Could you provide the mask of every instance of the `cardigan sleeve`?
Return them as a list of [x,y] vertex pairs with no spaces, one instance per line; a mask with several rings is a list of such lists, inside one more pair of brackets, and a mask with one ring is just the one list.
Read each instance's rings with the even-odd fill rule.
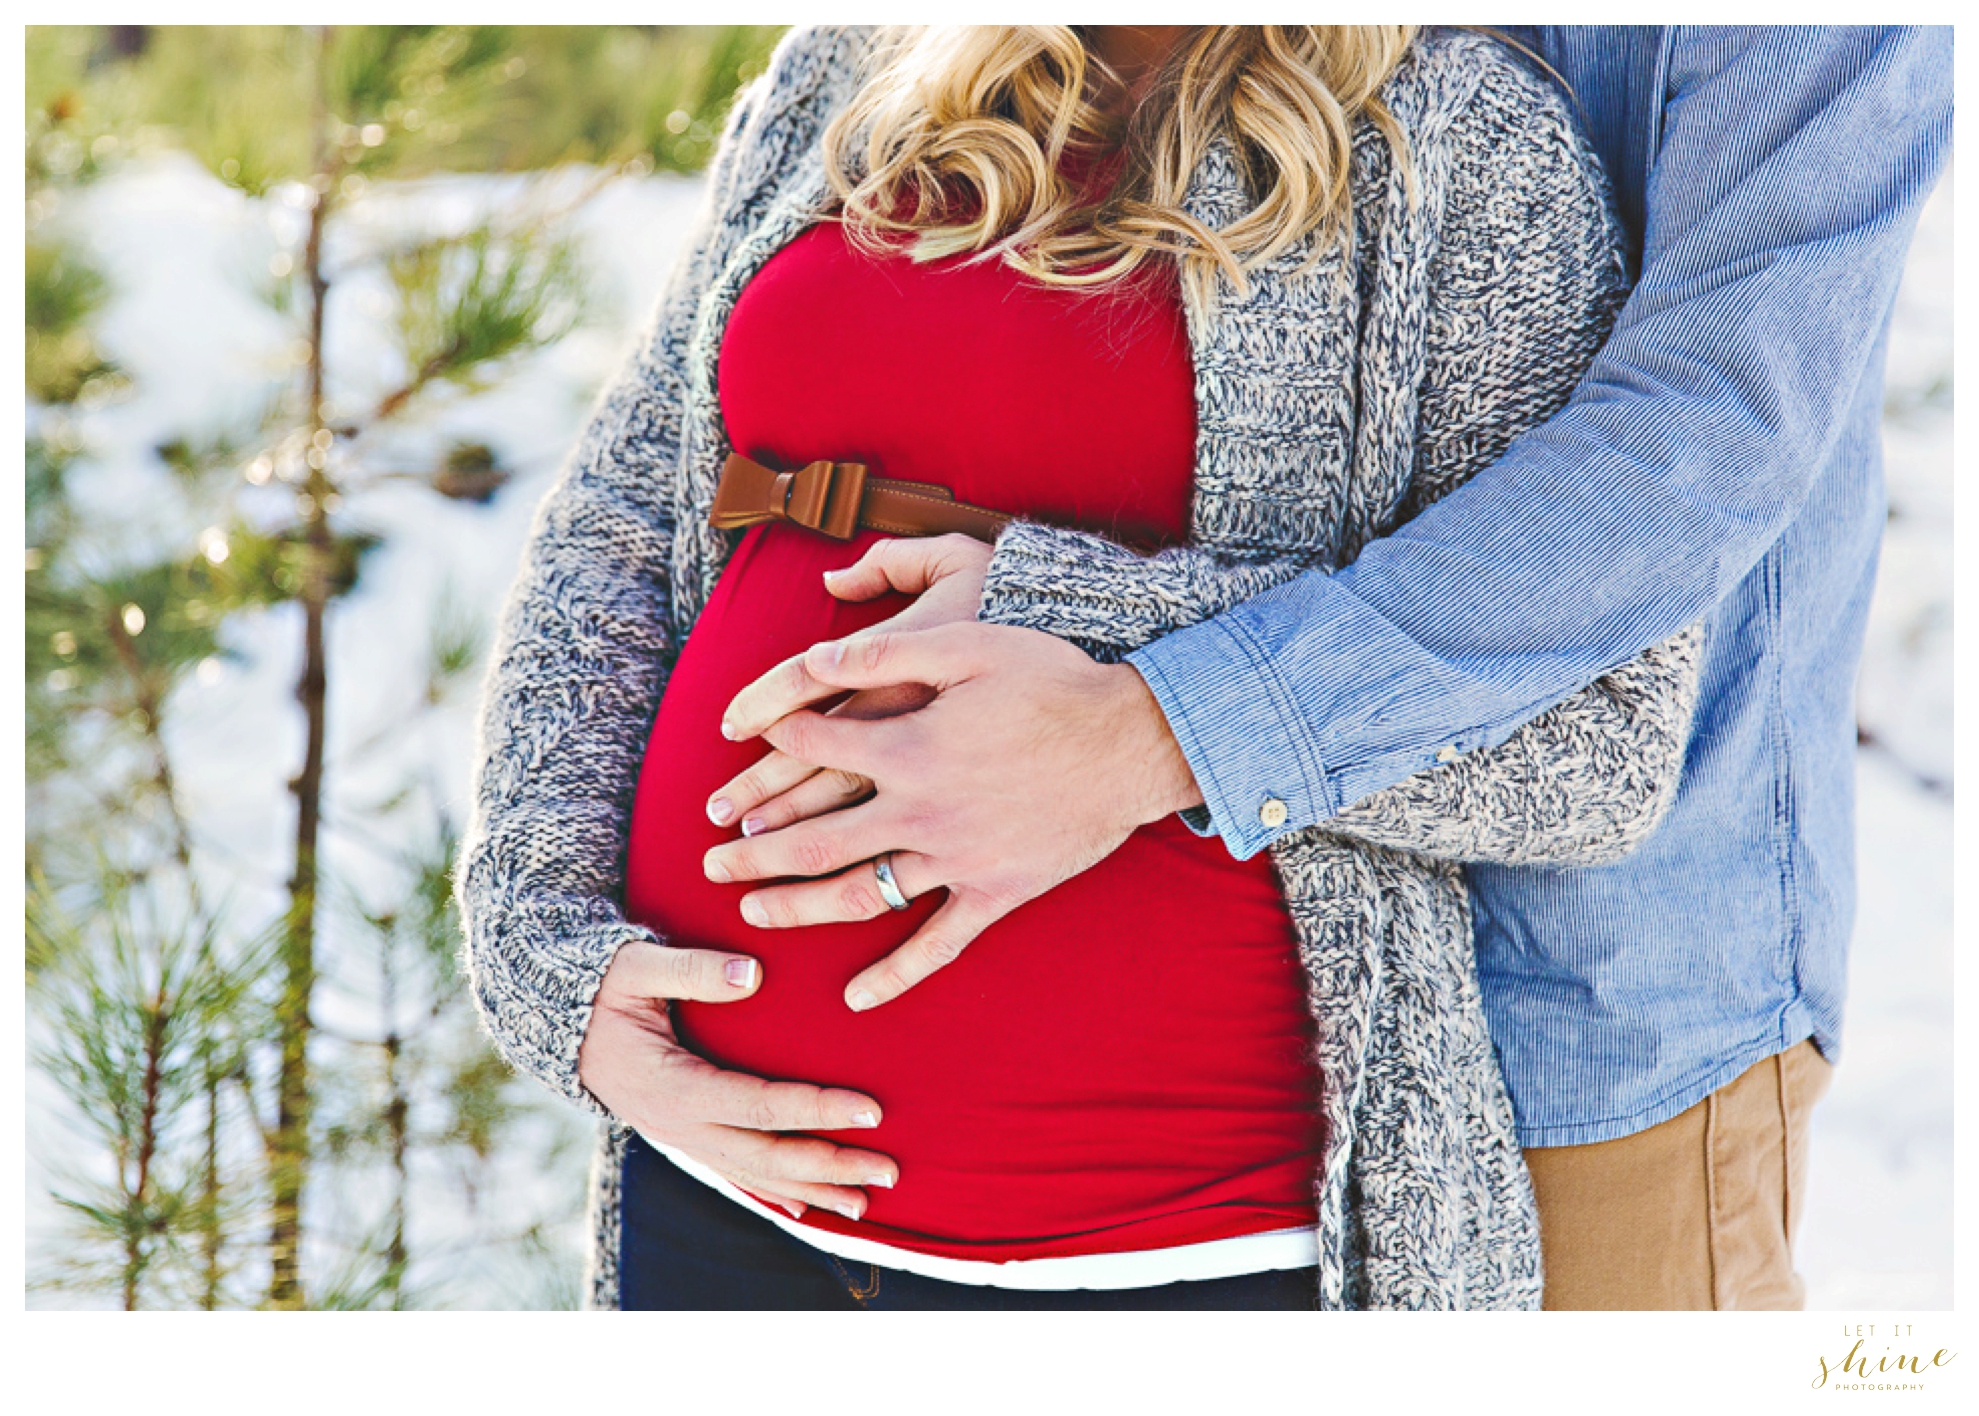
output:
[[[1537,82],[1508,69],[1483,85],[1481,106],[1526,102],[1524,118],[1511,127],[1533,143],[1507,182],[1502,122],[1457,123],[1450,135],[1451,182],[1432,279],[1412,488],[1397,520],[1411,517],[1490,464],[1512,440],[1564,405],[1627,294],[1619,234],[1597,166],[1556,99],[1532,103]],[[1697,689],[1703,629],[1694,625],[1489,741],[1455,741],[1424,757],[1423,770],[1317,821],[1319,830],[1451,860],[1579,866],[1615,860],[1652,833],[1675,795]],[[1186,547],[1144,557],[1090,534],[1019,522],[999,537],[985,583],[981,619],[1051,632],[1102,658],[1134,662],[1164,704],[1186,699],[1190,685],[1165,680],[1159,660],[1134,652],[1279,587],[1312,569],[1294,559],[1238,562]],[[1186,756],[1200,771],[1210,757],[1190,747],[1187,723],[1170,714]],[[1550,224],[1545,241],[1521,239],[1540,220]],[[1184,813],[1197,831],[1207,831],[1206,811]]]
[[706,195],[646,338],[595,407],[572,458],[536,513],[519,573],[503,609],[480,711],[473,806],[455,874],[467,972],[483,1023],[508,1063],[597,1114],[606,1114],[577,1078],[577,1058],[599,984],[621,944],[656,936],[624,919],[620,905],[625,839],[641,755],[672,657],[669,567],[673,530],[669,491],[680,449],[683,357],[702,292],[714,278],[718,233],[736,178],[744,132],[765,99],[767,77],[738,94],[708,178]]

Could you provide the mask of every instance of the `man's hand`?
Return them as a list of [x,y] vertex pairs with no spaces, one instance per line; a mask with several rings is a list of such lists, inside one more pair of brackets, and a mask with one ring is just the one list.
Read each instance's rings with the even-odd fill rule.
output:
[[[937,537],[887,539],[875,542],[851,567],[825,573],[826,591],[841,600],[864,603],[890,591],[919,597],[907,609],[861,634],[930,628],[947,623],[975,621],[992,547],[970,537],[954,534]],[[727,825],[739,816],[743,835],[754,835],[850,805],[870,795],[873,783],[858,773],[821,769],[773,749],[752,767],[711,794],[707,810],[716,825]],[[724,720],[725,732],[735,723],[760,721],[771,707],[775,718],[841,692],[810,679],[800,655],[778,666],[741,691]],[[890,716],[922,706],[932,694],[924,685],[900,684],[861,692],[832,710],[833,714],[864,719]]]
[[[708,876],[719,881],[831,876],[754,891],[741,902],[744,919],[763,928],[874,918],[887,908],[877,889],[872,857],[892,850],[894,875],[908,897],[946,886],[948,899],[900,949],[850,981],[845,999],[856,1011],[889,1001],[953,959],[990,923],[1109,855],[1138,827],[1203,799],[1154,696],[1130,665],[1100,665],[1069,644],[1035,631],[959,622],[921,631],[868,633],[811,647],[780,693],[757,694],[728,720],[737,739],[760,734],[795,761],[857,774],[875,784],[871,800],[715,848],[705,857]],[[861,722],[785,705],[849,689],[864,690],[905,683],[926,684],[937,695],[925,707],[894,717]]]
[[864,1213],[868,1199],[861,1186],[891,1187],[898,1175],[894,1162],[878,1152],[841,1146],[820,1138],[779,1135],[786,1131],[826,1131],[879,1126],[879,1105],[859,1092],[763,1079],[720,1069],[678,1043],[668,1008],[671,999],[718,1003],[742,1000],[755,992],[762,976],[758,960],[723,953],[634,942],[620,947],[601,984],[579,1054],[579,1079],[608,1110],[644,1135],[677,1148],[737,1184],[801,1217],[808,1205],[819,1205],[856,1220]]

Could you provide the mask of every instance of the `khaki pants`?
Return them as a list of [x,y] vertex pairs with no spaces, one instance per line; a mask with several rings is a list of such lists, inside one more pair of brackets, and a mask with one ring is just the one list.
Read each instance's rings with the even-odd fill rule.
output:
[[1810,1112],[1830,1083],[1832,1070],[1809,1040],[1758,1063],[1687,1111],[1643,1132],[1589,1145],[1534,1148],[1526,1150],[1541,1221],[1546,1309],[1801,1309],[1806,1291],[1792,1264],[1791,1249],[1804,1199]]

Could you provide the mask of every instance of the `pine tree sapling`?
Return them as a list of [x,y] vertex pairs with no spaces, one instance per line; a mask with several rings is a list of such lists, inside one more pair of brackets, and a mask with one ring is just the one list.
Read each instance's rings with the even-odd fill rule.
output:
[[[347,721],[370,667],[338,646],[333,623],[385,540],[362,513],[374,488],[409,481],[455,503],[489,504],[515,475],[468,402],[585,319],[589,302],[567,218],[618,177],[704,163],[734,87],[764,64],[777,27],[72,27],[27,30],[27,532],[28,946],[33,1058],[75,1123],[75,1146],[47,1156],[66,1229],[39,1283],[139,1306],[404,1307],[449,1301],[468,1262],[543,1266],[577,1205],[518,1224],[478,1203],[514,1135],[546,1166],[572,1161],[582,1125],[530,1102],[482,1038],[458,964],[448,797],[425,770],[382,783],[373,767],[458,709],[487,645],[487,610],[441,589],[411,691],[372,728]],[[280,370],[243,375],[224,428],[180,428],[114,470],[95,448],[109,403],[147,396],[120,368],[98,318],[128,291],[92,258],[75,188],[176,143],[285,238],[238,275],[284,326]],[[290,802],[278,867],[231,845],[187,786],[211,790],[180,726],[233,661],[252,668],[275,636],[293,645],[293,705],[251,730],[283,746]],[[600,164],[589,176],[517,182],[463,219],[452,203],[423,203],[419,181],[448,171],[538,170],[571,160]],[[105,519],[85,492],[149,475],[143,516]],[[393,345],[376,363],[345,358],[345,320],[371,320]],[[577,1291],[568,1262],[541,1289],[561,1306]],[[415,213],[395,227],[374,219],[397,202]]]
[[255,1010],[266,955],[252,949],[223,956],[218,923],[155,918],[141,894],[112,880],[89,920],[74,920],[42,889],[31,889],[28,928],[31,953],[42,962],[35,975],[36,1000],[47,1038],[34,1048],[35,1064],[57,1084],[96,1153],[108,1158],[107,1174],[73,1173],[55,1195],[72,1217],[72,1241],[64,1262],[42,1280],[51,1287],[113,1288],[124,1307],[175,1306],[217,1295],[225,1275],[223,1256],[245,1216],[219,1180],[224,1161],[212,1081],[243,1067],[246,1047],[266,1026]]

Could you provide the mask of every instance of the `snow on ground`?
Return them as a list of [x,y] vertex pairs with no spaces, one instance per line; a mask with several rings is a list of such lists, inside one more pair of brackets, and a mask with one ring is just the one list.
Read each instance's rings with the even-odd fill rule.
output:
[[1952,769],[1952,179],[1948,174],[1923,213],[1899,299],[1890,344],[1885,450],[1891,508],[1867,638],[1859,693],[1862,724],[1877,744],[1859,754],[1857,824],[1859,889],[1842,1057],[1831,1092],[1815,1113],[1809,1190],[1798,1252],[1812,1308],[1948,1308],[1951,1304],[1952,1204],[1951,783]]
[[[1950,1304],[1950,308],[1950,180],[1924,214],[1890,351],[1892,413],[1887,432],[1892,511],[1861,687],[1865,720],[1878,743],[1859,762],[1861,890],[1845,1063],[1818,1117],[1800,1260],[1814,1307],[1936,1307]],[[427,782],[458,823],[467,815],[474,684],[465,685],[432,713],[417,715],[431,619],[448,603],[487,631],[514,570],[535,507],[576,435],[591,397],[622,359],[657,294],[699,190],[690,180],[659,178],[614,183],[576,218],[598,293],[594,321],[481,395],[456,397],[418,426],[370,450],[370,467],[420,467],[453,436],[488,442],[519,475],[488,507],[448,501],[406,481],[351,496],[345,518],[386,538],[331,621],[331,823],[345,823],[413,778]],[[76,476],[107,542],[184,544],[197,529],[162,491],[169,478],[151,450],[169,437],[240,431],[291,353],[295,329],[254,292],[271,260],[298,247],[303,217],[292,192],[252,201],[219,184],[186,158],[165,158],[134,167],[70,197],[60,221],[92,248],[118,291],[98,325],[99,341],[134,378],[133,398],[77,417],[92,459]],[[292,698],[298,627],[288,610],[243,617],[227,626],[228,659],[187,680],[167,716],[192,819],[250,913],[275,908],[293,807],[283,785],[301,757],[301,721]],[[521,1212],[566,1211],[552,1266],[568,1274],[583,1242],[575,1205],[585,1159],[579,1122],[547,1109],[484,1203]],[[408,221],[448,226],[523,190],[519,178],[464,177],[375,192],[357,203],[331,256],[343,264]],[[329,316],[333,400],[356,409],[388,388],[397,372],[383,327],[389,307],[383,285],[358,276],[338,285]],[[393,884],[379,847],[403,844],[418,822],[389,818],[331,835],[326,869],[374,901]],[[531,1301],[537,1287],[509,1261],[467,1262],[447,1289],[452,1302],[496,1307]],[[430,1175],[415,1202],[414,1244],[466,1240],[446,1176]],[[369,1030],[376,1007],[349,960],[323,1002],[329,1021]],[[30,1153],[31,1230],[50,1221],[43,1157]],[[37,1087],[34,1111],[53,1106]]]
[[[431,834],[431,811],[377,819],[366,810],[413,782],[425,783],[457,827],[467,819],[476,674],[436,707],[421,713],[430,629],[436,615],[458,613],[487,637],[535,511],[599,387],[620,365],[657,296],[701,186],[690,179],[619,181],[582,208],[574,224],[591,278],[593,319],[480,396],[444,396],[432,415],[367,451],[368,469],[426,469],[454,437],[489,443],[516,479],[487,506],[451,501],[409,481],[386,481],[347,498],[342,524],[379,533],[385,546],[367,560],[358,590],[331,610],[325,878],[379,908],[401,884],[390,854]],[[134,397],[76,417],[90,456],[71,477],[100,547],[186,546],[205,522],[179,501],[153,449],[162,441],[250,433],[264,399],[292,360],[296,328],[259,296],[272,261],[299,254],[303,210],[291,188],[254,202],[223,186],[186,157],[162,157],[69,196],[60,221],[85,242],[117,291],[94,327],[98,342],[132,378]],[[225,655],[186,678],[166,712],[167,730],[189,819],[238,918],[266,919],[279,912],[292,842],[293,803],[285,784],[302,759],[303,723],[292,693],[300,657],[300,613],[290,607],[235,617],[224,629]],[[466,1251],[439,1289],[455,1305],[503,1307],[537,1300],[545,1275],[518,1273],[513,1257],[478,1253],[471,1236],[548,1213],[567,1215],[543,1269],[568,1286],[582,1257],[579,1219],[589,1126],[546,1096],[482,1200],[494,1214],[462,1214],[460,1183],[431,1163],[413,1207],[412,1252]],[[331,399],[349,411],[370,406],[403,376],[391,350],[383,281],[356,272],[335,287],[326,323]],[[382,191],[356,205],[328,248],[331,269],[347,266],[415,213],[428,230],[454,227],[523,193],[520,179],[475,177]],[[379,1035],[375,979],[362,952],[339,944],[336,921],[324,923],[327,982],[316,1009],[320,1020],[355,1035]],[[375,1194],[338,1192],[314,1196],[316,1220],[351,1229],[375,1214]],[[45,1233],[58,1214],[46,1198],[50,1142],[30,1157],[31,1233]],[[249,515],[272,515],[288,492],[280,483],[244,491]],[[30,1098],[38,1117],[60,1112],[42,1078]],[[582,172],[553,183],[567,198]],[[321,1275],[335,1260],[323,1251],[311,1271]]]

